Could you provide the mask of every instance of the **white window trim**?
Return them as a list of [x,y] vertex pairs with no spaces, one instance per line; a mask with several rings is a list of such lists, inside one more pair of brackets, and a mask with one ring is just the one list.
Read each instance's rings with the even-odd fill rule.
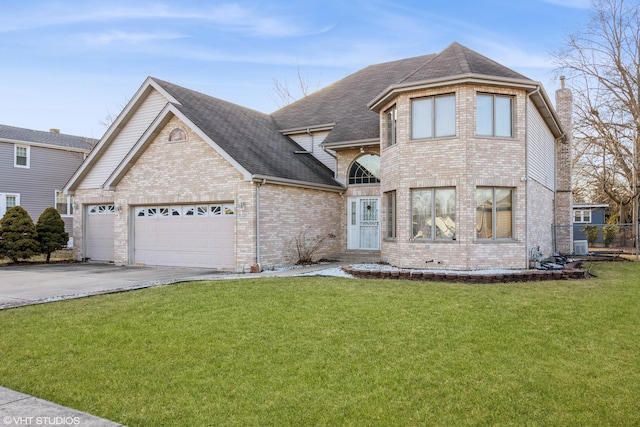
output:
[[[30,146],[28,145],[14,144],[14,167],[18,168],[22,168],[29,169],[30,167]],[[17,152],[18,148],[25,148],[26,150],[26,165],[18,165],[17,162]]]
[[[574,219],[574,223],[583,224],[588,224],[592,223],[592,210],[590,209],[576,209],[575,208],[573,217]],[[576,221],[575,219],[578,212],[580,212],[580,221]],[[585,222],[585,212],[588,212],[589,220]]]
[[10,197],[12,196],[16,198],[16,206],[20,206],[20,194],[18,193],[0,193],[0,219],[6,212],[7,208],[6,204],[6,200],[8,196]]
[[[67,194],[66,197],[67,210],[65,211],[68,212],[64,214],[59,211],[58,211],[61,217],[73,217],[73,199],[71,195]],[[54,206],[57,211],[58,203],[58,194],[64,193],[63,192],[59,190],[55,190],[54,193]]]

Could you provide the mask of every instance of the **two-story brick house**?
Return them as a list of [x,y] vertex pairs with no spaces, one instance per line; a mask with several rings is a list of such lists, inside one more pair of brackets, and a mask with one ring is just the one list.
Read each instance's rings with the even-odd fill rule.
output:
[[[66,187],[82,208],[75,211],[75,257],[131,264],[203,266],[244,270],[256,264],[266,267],[290,263],[292,246],[302,238],[325,238],[317,255],[367,250],[396,266],[460,269],[527,268],[530,250],[539,247],[546,253],[571,250],[571,237],[555,234],[553,225],[571,223],[570,156],[568,136],[541,85],[455,42],[440,53],[373,65],[351,75],[268,116],[152,77],[147,79]],[[570,118],[570,91],[561,89],[558,98]]]
[[66,230],[72,240],[73,224],[73,203],[71,197],[61,192],[64,186],[83,161],[97,141],[93,139],[60,133],[58,129],[52,129],[48,132],[27,129],[4,125],[0,125],[0,216],[1,218],[9,207],[20,205],[26,210],[35,222],[47,207],[56,207],[64,221]]

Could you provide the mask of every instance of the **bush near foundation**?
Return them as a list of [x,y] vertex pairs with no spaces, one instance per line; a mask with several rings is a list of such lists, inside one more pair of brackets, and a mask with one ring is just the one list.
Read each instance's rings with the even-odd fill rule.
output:
[[19,206],[16,206],[8,209],[0,221],[0,257],[6,257],[10,259],[15,263],[22,259],[27,259],[40,253],[40,246],[37,240],[37,236],[36,227],[28,213],[25,209]]
[[65,224],[56,208],[50,207],[41,214],[36,225],[37,237],[41,253],[46,255],[46,263],[50,262],[51,253],[65,247],[70,236],[65,231]]

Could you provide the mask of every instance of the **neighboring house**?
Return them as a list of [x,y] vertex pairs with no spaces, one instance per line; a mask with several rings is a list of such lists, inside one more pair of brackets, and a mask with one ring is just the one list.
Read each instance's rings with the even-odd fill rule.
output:
[[585,225],[593,225],[598,226],[599,230],[598,238],[595,243],[605,244],[604,243],[602,232],[602,228],[606,223],[606,215],[609,208],[608,204],[577,203],[573,203],[573,235],[574,241],[587,242],[587,237],[583,229]]
[[59,133],[58,129],[53,129],[49,132],[25,129],[0,124],[0,218],[4,215],[8,208],[19,205],[24,207],[35,223],[46,208],[56,207],[65,222],[65,227],[70,236],[71,243],[73,228],[73,205],[71,197],[62,193],[62,189],[83,161],[97,141],[93,139]]
[[[571,224],[571,166],[569,136],[541,85],[455,42],[440,53],[369,66],[272,114],[264,114],[149,76],[66,187],[82,208],[75,211],[75,257],[126,264],[173,265],[227,268],[243,271],[255,265],[269,267],[290,263],[292,246],[303,238],[324,238],[317,256],[364,250],[395,266],[459,269],[527,268],[530,249],[540,247],[545,254],[571,251],[571,228],[554,234],[553,224]],[[558,108],[570,129],[571,91],[563,88],[557,92]]]

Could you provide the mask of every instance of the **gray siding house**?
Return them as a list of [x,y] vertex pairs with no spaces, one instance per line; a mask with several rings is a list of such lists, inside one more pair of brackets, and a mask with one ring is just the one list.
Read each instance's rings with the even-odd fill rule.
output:
[[73,203],[71,196],[65,195],[61,191],[69,179],[83,161],[97,141],[91,138],[62,134],[56,129],[52,129],[48,132],[0,125],[0,218],[4,215],[8,208],[18,205],[24,207],[35,222],[47,207],[56,207],[63,218],[72,244],[73,218]]

